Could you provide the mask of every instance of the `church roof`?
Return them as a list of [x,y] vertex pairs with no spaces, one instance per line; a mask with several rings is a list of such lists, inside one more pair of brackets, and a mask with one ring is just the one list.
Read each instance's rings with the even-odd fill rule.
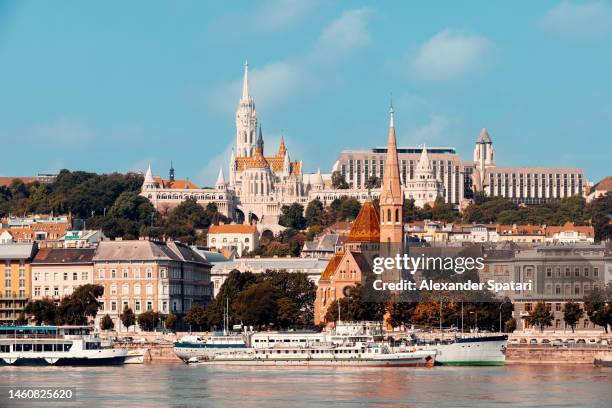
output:
[[[251,168],[256,167],[254,160],[255,156],[251,157],[236,157],[236,165],[237,171],[242,171],[247,168]],[[284,167],[284,157],[263,157],[273,171],[278,172],[283,171]],[[301,174],[301,161],[292,161],[291,164],[291,174],[297,176]]]
[[329,280],[334,274],[344,255],[343,253],[336,253],[330,260],[327,265],[320,277],[320,280]]
[[347,242],[380,242],[380,222],[378,213],[372,202],[367,201],[362,207],[350,230]]
[[269,163],[268,162],[261,152],[257,149],[256,150],[254,156],[249,159],[251,159],[249,165],[246,167],[253,168],[265,168],[270,167]]
[[481,132],[477,141],[477,143],[492,143],[489,135],[486,129],[487,128],[483,128]]
[[187,180],[173,180],[175,181],[168,180],[164,180],[157,176],[153,178],[162,188],[171,189],[198,189],[199,187],[191,181]]

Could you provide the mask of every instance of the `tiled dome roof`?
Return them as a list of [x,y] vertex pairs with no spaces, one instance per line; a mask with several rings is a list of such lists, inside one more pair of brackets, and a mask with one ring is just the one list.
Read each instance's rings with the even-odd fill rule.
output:
[[347,242],[380,242],[380,222],[378,213],[372,202],[367,201],[362,207],[358,215],[353,224],[349,234]]

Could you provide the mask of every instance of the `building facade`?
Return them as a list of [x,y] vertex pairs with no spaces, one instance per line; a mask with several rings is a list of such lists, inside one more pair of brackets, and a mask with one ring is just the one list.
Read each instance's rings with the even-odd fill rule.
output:
[[[538,302],[544,302],[553,314],[553,325],[545,330],[563,330],[568,329],[563,319],[563,308],[565,303],[570,301],[582,304],[584,296],[595,290],[600,290],[605,287],[606,255],[610,249],[604,244],[565,244],[537,245],[529,249],[499,249],[486,252],[485,267],[480,273],[480,281],[491,279],[501,283],[510,282],[532,282],[531,290],[523,290],[500,292],[499,296],[506,296],[512,300],[515,307],[514,314],[518,330],[530,329],[527,319]],[[589,321],[586,312],[576,326],[583,330],[602,330]]]
[[6,244],[0,244],[0,261],[2,264],[2,278],[0,281],[0,324],[16,320],[24,310],[26,302],[31,298],[31,262],[36,250],[36,244],[32,243],[8,243]]
[[40,248],[33,260],[31,265],[32,285],[32,299],[37,300],[48,298],[58,302],[64,297],[70,295],[76,287],[94,283],[93,268],[93,257],[95,252],[95,248]]
[[100,301],[100,310],[96,318],[96,325],[106,313],[112,318],[116,329],[125,329],[120,322],[120,315],[127,306],[137,315],[146,311],[160,312],[165,318],[170,312],[178,317],[180,326],[184,315],[194,303],[206,305],[211,297],[210,272],[211,265],[193,250],[184,244],[171,242],[140,241],[104,241],[100,243],[93,259],[94,282],[104,286],[104,294]]
[[207,238],[207,243],[209,248],[213,248],[220,250],[230,248],[235,250],[238,255],[244,254],[259,248],[259,233],[254,225],[236,224],[221,224],[219,225],[211,225],[208,231]]

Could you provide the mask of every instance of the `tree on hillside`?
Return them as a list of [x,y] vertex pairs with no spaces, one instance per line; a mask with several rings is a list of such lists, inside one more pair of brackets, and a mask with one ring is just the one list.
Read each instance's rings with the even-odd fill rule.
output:
[[355,219],[359,213],[361,207],[361,203],[356,199],[352,197],[343,197],[340,207],[339,212],[339,218],[342,220],[350,221]]
[[307,224],[307,220],[303,217],[304,211],[304,207],[300,204],[294,203],[290,205],[283,205],[281,208],[281,214],[279,218],[279,224],[286,227],[298,230],[302,230],[306,228]]
[[348,189],[349,187],[348,183],[346,182],[345,178],[341,173],[340,171],[333,171],[332,174],[331,178],[332,182],[332,188],[335,189]]
[[528,323],[539,328],[542,333],[544,328],[552,325],[553,317],[552,313],[544,302],[538,302],[528,318],[527,319]]
[[276,301],[277,314],[277,318],[276,320],[279,326],[286,328],[290,326],[298,323],[300,319],[300,311],[297,306],[292,300],[287,297],[282,297]]
[[298,311],[297,319],[292,322],[295,324],[300,324],[307,325],[313,323],[314,313],[314,303],[316,296],[316,286],[308,277],[305,273],[299,273],[283,271],[268,271],[257,276],[258,280],[269,283],[278,290],[286,297],[294,303]]
[[455,221],[458,217],[458,213],[455,209],[454,204],[446,203],[443,197],[437,197],[432,208],[432,219],[447,222],[451,222]]
[[563,314],[564,312],[564,320],[571,328],[573,333],[577,323],[582,317],[584,313],[582,309],[578,303],[574,302],[567,302],[564,307]]
[[380,188],[382,180],[376,176],[372,175],[365,181],[364,186],[367,189],[371,189]]
[[592,224],[595,230],[595,240],[602,241],[612,239],[612,224],[611,220],[612,208],[612,192],[608,192],[607,194],[598,198],[593,200],[589,205],[587,209],[588,214],[590,215]]
[[324,225],[324,221],[325,211],[324,207],[321,201],[316,198],[308,203],[306,208],[305,215],[306,222],[308,226],[320,225]]

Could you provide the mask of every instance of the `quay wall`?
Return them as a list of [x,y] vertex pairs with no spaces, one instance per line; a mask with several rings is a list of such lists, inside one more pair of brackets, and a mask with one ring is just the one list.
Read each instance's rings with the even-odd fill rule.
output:
[[612,355],[612,349],[600,347],[556,347],[536,345],[508,345],[506,352],[506,364],[593,364],[596,356],[607,355]]

